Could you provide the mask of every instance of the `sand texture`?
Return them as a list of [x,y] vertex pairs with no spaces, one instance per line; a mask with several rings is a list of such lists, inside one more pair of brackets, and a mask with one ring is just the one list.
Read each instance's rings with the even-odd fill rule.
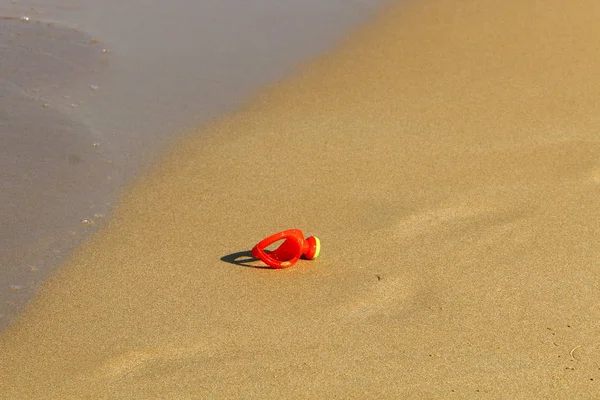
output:
[[[419,0],[393,5],[336,51],[305,66],[299,74],[263,92],[243,109],[176,143],[160,163],[128,190],[107,226],[86,243],[44,286],[22,315],[0,337],[0,379],[2,398],[23,399],[395,398],[592,399],[600,392],[600,48],[600,3],[595,0],[568,1],[466,0]],[[221,261],[222,256],[247,250],[267,235],[294,226],[321,237],[323,248],[318,261],[302,261],[286,270],[254,268]]]

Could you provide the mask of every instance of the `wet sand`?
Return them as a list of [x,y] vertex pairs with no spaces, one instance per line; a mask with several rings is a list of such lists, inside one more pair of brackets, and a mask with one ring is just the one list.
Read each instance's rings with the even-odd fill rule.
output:
[[[177,141],[159,163],[127,190],[106,227],[76,251],[0,339],[2,390],[11,398],[594,398],[600,382],[598,321],[600,317],[600,163],[599,74],[600,4],[591,0],[574,4],[556,0],[542,2],[421,0],[393,6],[335,51],[307,65],[295,76],[262,92],[237,112]],[[280,271],[226,263],[220,258],[249,249],[267,234],[295,226],[322,238],[322,257]]]
[[279,2],[273,7],[272,2],[206,1],[140,1],[44,0],[0,0],[0,230],[0,330],[4,327],[33,294],[38,284],[67,259],[73,249],[104,224],[123,184],[151,164],[157,154],[174,138],[205,123],[221,113],[234,108],[260,86],[280,79],[304,60],[331,47],[357,23],[365,19],[381,1]]

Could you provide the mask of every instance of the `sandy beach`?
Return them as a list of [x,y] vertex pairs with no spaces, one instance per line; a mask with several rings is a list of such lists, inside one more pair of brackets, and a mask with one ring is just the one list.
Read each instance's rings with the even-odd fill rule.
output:
[[[177,140],[155,165],[126,189],[106,226],[84,243],[49,279],[15,322],[0,334],[0,397],[22,399],[390,398],[593,399],[600,390],[600,99],[600,3],[593,1],[410,0],[392,4],[336,49],[303,66],[295,75],[265,89],[235,111]],[[322,239],[321,257],[279,271],[223,262],[222,257],[247,250],[266,235],[295,226]]]
[[116,0],[0,0],[0,179],[0,330],[4,328],[33,295],[38,285],[69,257],[74,249],[105,224],[124,185],[150,166],[172,140],[185,132],[194,131],[224,112],[233,110],[262,86],[278,81],[305,60],[329,49],[348,35],[352,28],[369,17],[383,1],[311,0],[301,2],[286,0],[250,2],[235,0],[204,1]]

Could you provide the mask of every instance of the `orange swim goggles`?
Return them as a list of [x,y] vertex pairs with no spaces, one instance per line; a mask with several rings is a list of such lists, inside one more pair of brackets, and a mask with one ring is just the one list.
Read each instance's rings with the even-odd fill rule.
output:
[[[270,236],[261,241],[252,249],[251,253],[253,257],[261,260],[270,267],[278,269],[289,267],[296,263],[302,256],[309,260],[317,258],[320,253],[320,241],[316,236],[311,236],[305,239],[303,232],[299,229],[289,229]],[[271,251],[266,250],[267,247],[280,240],[284,240],[282,244],[275,250]]]

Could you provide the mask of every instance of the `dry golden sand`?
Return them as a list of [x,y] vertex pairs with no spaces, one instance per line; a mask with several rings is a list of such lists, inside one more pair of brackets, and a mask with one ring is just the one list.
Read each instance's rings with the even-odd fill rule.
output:
[[[372,398],[594,398],[600,391],[600,250],[600,5],[599,1],[418,0],[391,7],[338,50],[305,67],[297,76],[267,91],[244,109],[177,143],[163,161],[127,192],[110,224],[73,256],[0,340],[2,399]],[[295,226],[322,237],[322,258],[283,270],[251,268],[220,261],[221,256],[246,250],[269,233]]]

